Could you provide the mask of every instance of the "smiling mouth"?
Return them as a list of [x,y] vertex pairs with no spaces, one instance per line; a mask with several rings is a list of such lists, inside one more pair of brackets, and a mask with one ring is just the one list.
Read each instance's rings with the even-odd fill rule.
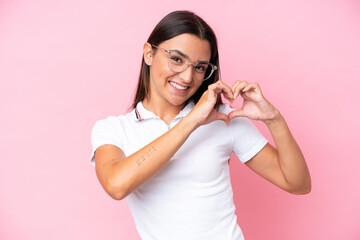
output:
[[175,88],[179,90],[186,90],[188,87],[183,86],[178,84],[174,82],[170,82],[172,81],[168,82]]

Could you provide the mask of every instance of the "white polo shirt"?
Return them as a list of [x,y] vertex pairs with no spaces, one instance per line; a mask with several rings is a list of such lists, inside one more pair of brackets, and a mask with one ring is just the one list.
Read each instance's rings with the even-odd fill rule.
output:
[[[233,193],[230,178],[228,161],[232,151],[244,163],[253,157],[266,145],[267,141],[248,118],[239,117],[232,120],[228,126],[222,121],[215,121],[209,124],[201,126],[194,131],[166,165],[150,179],[126,197],[139,234],[143,240],[235,240],[244,239],[241,229],[238,225],[233,200]],[[111,144],[121,148],[125,155],[128,156],[145,146],[169,130],[191,111],[194,106],[194,102],[189,102],[186,106],[175,118],[172,122],[168,125],[153,113],[145,109],[140,101],[132,112],[117,117],[113,116],[97,121],[93,128],[91,137],[93,149],[90,163],[95,164],[94,153],[99,146],[106,144]],[[233,110],[228,104],[222,104],[218,110],[227,114]]]

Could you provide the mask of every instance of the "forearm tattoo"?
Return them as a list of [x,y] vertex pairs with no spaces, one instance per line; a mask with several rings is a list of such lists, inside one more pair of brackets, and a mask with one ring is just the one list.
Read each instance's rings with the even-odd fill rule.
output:
[[155,152],[156,152],[156,148],[154,147],[152,147],[146,151],[145,154],[144,154],[137,159],[136,162],[138,165],[139,166],[148,158]]

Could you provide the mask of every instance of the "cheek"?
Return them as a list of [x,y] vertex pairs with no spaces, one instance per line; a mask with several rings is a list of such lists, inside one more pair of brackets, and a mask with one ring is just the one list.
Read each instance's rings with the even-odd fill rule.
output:
[[156,59],[157,60],[153,59],[155,60],[151,68],[152,75],[157,76],[168,76],[173,74],[173,72],[169,69],[167,61],[163,61]]

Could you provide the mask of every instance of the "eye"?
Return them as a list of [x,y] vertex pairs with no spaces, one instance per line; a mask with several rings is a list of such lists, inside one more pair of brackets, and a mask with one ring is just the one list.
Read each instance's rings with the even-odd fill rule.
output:
[[182,65],[184,62],[182,57],[177,55],[173,55],[175,54],[171,55],[170,54],[170,59],[172,63],[178,65]]
[[207,68],[207,65],[205,64],[200,64],[195,67],[196,71],[201,72],[205,72]]
[[176,62],[179,62],[180,64],[181,60],[181,59],[177,57],[172,57],[171,59]]

